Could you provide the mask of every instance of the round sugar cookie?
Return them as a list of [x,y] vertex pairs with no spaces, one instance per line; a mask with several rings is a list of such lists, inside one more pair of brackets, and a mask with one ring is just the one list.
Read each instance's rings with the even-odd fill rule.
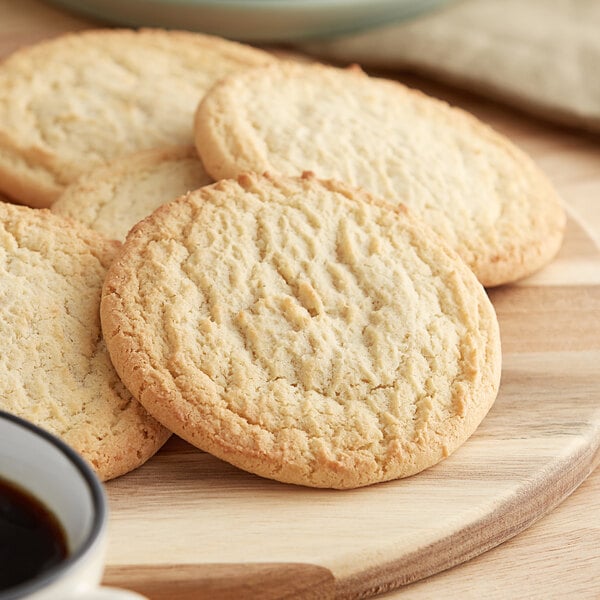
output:
[[102,328],[112,360],[124,383],[155,418],[189,442],[245,470],[281,481],[318,487],[351,488],[411,475],[444,459],[471,435],[494,402],[499,385],[501,354],[496,314],[484,290],[460,258],[430,231],[411,218],[403,207],[381,203],[363,191],[305,174],[301,179],[241,174],[237,180],[225,180],[193,192],[158,209],[131,231],[121,252],[107,273],[101,301]]
[[283,63],[271,67],[257,68],[227,78],[213,88],[197,109],[195,127],[197,148],[208,173],[215,179],[234,177],[242,171],[265,171],[296,176],[304,170],[364,187],[389,201],[404,202],[454,248],[487,287],[513,281],[532,273],[552,259],[562,242],[565,218],[558,196],[545,176],[524,153],[499,134],[465,112],[392,81],[372,78],[355,69],[340,69],[318,65]]
[[123,155],[160,146],[192,144],[193,114],[199,100],[217,79],[238,70],[275,61],[272,56],[260,50],[218,38],[194,33],[150,30],[91,30],[66,35],[25,48],[10,56],[0,67],[0,189],[15,200],[34,207],[49,207],[66,186],[83,173]]
[[130,228],[164,203],[212,182],[202,165],[193,146],[180,146],[146,151],[123,157],[83,175],[74,183],[69,186],[51,207],[52,212],[76,219],[93,229],[113,239],[124,240]]
[[119,245],[78,224],[54,215],[47,211],[0,203],[0,373],[0,408],[26,419],[59,436],[88,460],[103,480],[114,478],[141,465],[156,452],[169,437],[169,432],[150,416],[121,383],[112,365],[101,334],[99,310],[102,283],[107,269],[117,252]]

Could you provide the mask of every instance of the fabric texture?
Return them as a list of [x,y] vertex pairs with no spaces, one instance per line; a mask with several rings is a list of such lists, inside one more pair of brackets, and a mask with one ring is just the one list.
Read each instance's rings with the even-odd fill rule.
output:
[[596,0],[465,0],[450,3],[444,7],[409,22],[394,24],[348,37],[304,45],[303,49],[320,56],[347,62],[357,62],[367,67],[408,70],[428,75],[504,101],[541,117],[590,130],[600,131],[600,81],[596,74],[600,58],[600,3]]

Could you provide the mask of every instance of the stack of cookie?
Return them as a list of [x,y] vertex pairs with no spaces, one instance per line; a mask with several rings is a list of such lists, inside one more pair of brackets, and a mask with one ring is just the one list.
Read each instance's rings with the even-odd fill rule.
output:
[[498,323],[483,286],[499,285],[526,276],[550,261],[561,244],[565,218],[555,191],[531,160],[504,138],[464,112],[391,81],[370,78],[361,71],[279,60],[261,51],[219,39],[184,32],[106,30],[66,36],[19,51],[0,66],[0,191],[24,207],[0,203],[0,325],[2,332],[0,407],[30,419],[63,437],[91,461],[104,480],[125,473],[146,461],[173,432],[200,448],[253,473],[286,482],[321,487],[350,488],[411,475],[447,457],[472,434],[490,408],[498,392],[501,358]]

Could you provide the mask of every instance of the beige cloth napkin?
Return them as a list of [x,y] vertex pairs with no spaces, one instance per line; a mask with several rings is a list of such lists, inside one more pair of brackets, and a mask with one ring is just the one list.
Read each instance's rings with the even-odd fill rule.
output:
[[429,75],[510,103],[543,117],[591,130],[600,131],[600,0],[462,0],[408,22],[391,25],[348,37],[304,45],[303,49],[327,58],[379,68],[409,70]]

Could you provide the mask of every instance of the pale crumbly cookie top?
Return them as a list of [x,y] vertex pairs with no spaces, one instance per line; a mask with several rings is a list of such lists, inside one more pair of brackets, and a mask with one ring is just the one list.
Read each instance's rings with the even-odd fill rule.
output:
[[223,180],[161,207],[133,229],[105,279],[101,308],[102,327],[113,364],[130,390],[157,419],[191,443],[246,470],[281,481],[320,487],[349,488],[410,475],[434,464],[457,448],[476,428],[497,396],[501,359],[497,316],[480,284],[458,256],[430,231],[408,216],[405,209],[381,204],[364,192],[330,181],[321,182],[308,174],[299,179],[242,174],[237,180]]
[[344,70],[320,65],[282,64],[253,69],[227,78],[212,88],[196,112],[196,145],[208,173],[216,179],[232,177],[243,171],[271,171],[293,176],[310,169],[319,176],[336,178],[365,188],[389,200],[405,202],[455,249],[487,287],[523,278],[548,262],[556,253],[562,241],[565,218],[559,199],[545,176],[524,153],[499,134],[465,112],[392,81],[370,78],[355,69]]
[[43,211],[0,202],[0,373],[0,408],[24,418],[59,436],[85,457],[104,480],[121,475],[140,465],[156,452],[169,436],[168,432],[146,412],[121,383],[111,363],[101,333],[99,311],[101,287],[107,268],[117,252],[119,245],[75,223]]
[[200,98],[216,80],[234,71],[275,61],[271,55],[253,48],[218,38],[193,33],[156,30],[92,30],[62,36],[18,51],[0,66],[0,189],[18,201],[36,207],[49,206],[66,186],[84,172],[120,156],[159,146],[192,144],[193,113]]
[[113,239],[124,240],[129,229],[164,203],[212,182],[199,159],[193,146],[180,146],[146,151],[123,157],[83,175],[67,188],[51,208],[52,212],[76,219],[93,229]]

